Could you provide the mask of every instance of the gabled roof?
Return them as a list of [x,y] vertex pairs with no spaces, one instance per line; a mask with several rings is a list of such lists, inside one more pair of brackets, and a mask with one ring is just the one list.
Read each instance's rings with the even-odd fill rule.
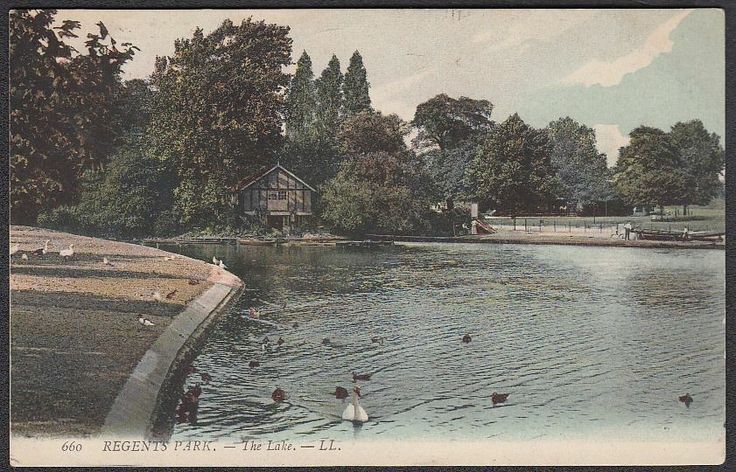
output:
[[268,170],[264,172],[257,173],[245,178],[239,182],[235,188],[235,191],[241,191],[249,187],[269,174],[275,170],[279,169],[283,171],[295,179],[300,182],[309,189],[314,192],[317,192],[314,188],[301,179],[293,173],[279,164],[277,164]]

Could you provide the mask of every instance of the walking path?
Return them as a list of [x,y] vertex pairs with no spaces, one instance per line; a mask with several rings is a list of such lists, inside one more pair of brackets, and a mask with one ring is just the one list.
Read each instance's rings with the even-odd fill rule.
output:
[[[139,374],[155,364],[158,378],[146,377],[149,400],[140,400],[140,406],[150,409],[150,393],[156,395],[178,350],[214,315],[221,313],[227,301],[236,299],[242,289],[242,281],[233,275],[210,264],[148,247],[75,235],[30,227],[14,226],[10,228],[10,246],[19,245],[19,251],[10,259],[11,316],[11,424],[13,433],[31,436],[83,436],[99,433],[115,402],[140,398],[141,392],[129,389],[132,372]],[[50,253],[33,256],[30,251],[43,247],[45,240],[50,240]],[[70,244],[74,244],[74,256],[67,261],[58,254]],[[152,358],[151,346],[156,346],[157,363],[149,364],[140,360]],[[154,322],[154,326],[143,326],[137,321],[140,314]],[[198,318],[191,318],[193,306],[198,308]],[[127,387],[129,397],[120,397]],[[107,420],[120,427],[112,417]],[[176,340],[170,337],[175,330]]]

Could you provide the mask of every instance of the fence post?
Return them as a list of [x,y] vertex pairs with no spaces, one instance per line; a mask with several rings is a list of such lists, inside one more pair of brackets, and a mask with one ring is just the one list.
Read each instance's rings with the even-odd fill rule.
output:
[[527,219],[525,217],[524,221],[525,231],[526,232],[528,231],[527,224]]
[[556,220],[553,220],[553,231],[556,232]]

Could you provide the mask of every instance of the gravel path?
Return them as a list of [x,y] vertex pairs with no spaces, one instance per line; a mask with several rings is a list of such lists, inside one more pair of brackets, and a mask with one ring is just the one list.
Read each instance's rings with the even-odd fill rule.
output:
[[[10,272],[11,309],[11,421],[13,433],[32,436],[87,435],[98,432],[113,401],[142,356],[176,315],[183,311],[187,304],[217,282],[227,283],[233,276],[211,264],[172,254],[153,248],[74,235],[31,227],[11,226],[10,231],[10,246],[19,245],[19,251],[11,257]],[[50,252],[44,255],[31,255],[32,251],[43,247],[45,240],[50,240]],[[74,255],[68,259],[61,258],[58,251],[74,244]],[[156,324],[146,328],[137,322],[139,314],[148,318]],[[159,302],[154,297],[154,291],[162,295]],[[105,256],[111,265],[102,263]]]

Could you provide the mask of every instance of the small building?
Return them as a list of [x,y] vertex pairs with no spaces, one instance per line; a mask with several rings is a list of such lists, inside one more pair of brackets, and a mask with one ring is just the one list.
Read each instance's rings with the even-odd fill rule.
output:
[[266,171],[249,177],[240,182],[236,188],[234,198],[241,213],[246,215],[259,216],[265,217],[267,226],[281,230],[287,230],[302,223],[304,219],[312,216],[312,194],[316,193],[315,189],[291,172],[279,164]]

